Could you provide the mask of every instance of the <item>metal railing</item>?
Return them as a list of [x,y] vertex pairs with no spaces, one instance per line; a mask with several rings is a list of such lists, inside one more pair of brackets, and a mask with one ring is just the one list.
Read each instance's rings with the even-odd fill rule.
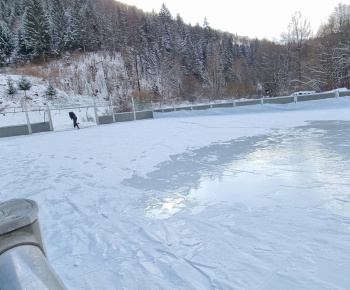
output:
[[[83,105],[79,104],[74,104],[56,103],[42,107],[38,106],[34,108],[28,108],[27,103],[24,99],[21,107],[1,108],[1,115],[21,114],[15,118],[7,118],[13,120],[17,120],[9,124],[2,122],[2,117],[0,114],[0,122],[6,126],[0,125],[0,137],[7,137],[25,135],[43,132],[54,131],[55,119],[61,112],[66,114],[68,119],[68,112],[74,110],[79,110],[86,109],[86,121],[93,122],[98,125],[107,124],[117,122],[121,122],[153,118],[152,104],[140,104],[132,100],[132,109],[128,112],[124,112],[116,113],[116,108],[111,101],[107,102],[100,102],[88,103]],[[141,110],[137,108],[141,106]]]
[[336,98],[346,96],[350,96],[350,91],[346,91],[342,92],[331,92],[323,93],[309,94],[294,96],[269,97],[258,99],[237,100],[230,102],[216,103],[201,105],[184,106],[158,109],[153,110],[154,112],[159,113],[165,113],[174,111],[189,110],[205,110],[215,108],[232,108],[237,107],[255,105],[262,104],[284,104],[301,102],[305,101],[318,100],[330,98]]
[[[129,121],[148,119],[154,117],[154,113],[163,113],[175,111],[190,110],[204,110],[216,108],[231,108],[244,106],[270,104],[284,104],[332,98],[337,98],[345,96],[350,96],[350,91],[332,92],[309,94],[293,96],[270,97],[258,99],[237,100],[229,102],[174,107],[170,107],[155,109],[152,108],[152,103],[139,103],[135,100],[131,99],[132,103],[132,107],[129,111],[123,112],[118,112],[111,99],[104,102],[99,101],[82,105],[78,104],[68,105],[64,103],[57,103],[49,106],[32,108],[28,110],[25,100],[22,107],[12,108],[2,108],[1,114],[22,114],[22,123],[18,124],[13,124],[6,126],[0,126],[0,137],[6,137],[24,135],[50,131],[54,131],[54,123],[51,112],[62,112],[67,113],[71,110],[79,110],[86,109],[86,121],[91,121],[98,125]],[[35,118],[34,113],[36,112],[43,113],[42,119]]]

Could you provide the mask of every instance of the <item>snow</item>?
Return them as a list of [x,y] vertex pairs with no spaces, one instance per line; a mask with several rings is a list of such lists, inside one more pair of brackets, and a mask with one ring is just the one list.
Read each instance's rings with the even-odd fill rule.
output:
[[308,94],[314,94],[317,92],[315,91],[300,91],[296,92],[294,92],[294,93],[290,95],[292,96],[296,96]]
[[[30,198],[39,204],[39,218],[43,237],[50,263],[69,289],[328,289],[348,289],[350,265],[350,149],[350,97],[338,98],[281,105],[270,104],[192,112],[156,113],[154,119],[97,126],[82,126],[82,130],[74,130],[68,115],[62,114],[62,123],[54,132],[0,139],[1,162],[0,173],[1,201],[17,198]],[[62,126],[67,118],[70,127]]]

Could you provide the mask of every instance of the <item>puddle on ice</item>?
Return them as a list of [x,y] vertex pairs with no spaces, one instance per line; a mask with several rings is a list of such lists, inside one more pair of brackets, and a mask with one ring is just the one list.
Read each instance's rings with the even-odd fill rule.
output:
[[192,214],[200,213],[208,206],[219,203],[246,204],[272,205],[278,202],[291,202],[293,196],[313,196],[323,200],[323,204],[331,210],[343,215],[350,216],[350,193],[348,189],[350,184],[350,122],[342,121],[310,121],[307,125],[288,129],[273,131],[269,134],[242,138],[191,150],[181,154],[171,156],[171,160],[158,165],[158,169],[147,174],[146,178],[136,175],[129,179],[124,180],[122,184],[141,190],[144,194],[143,202],[148,216],[154,218],[166,218],[178,212],[185,210]]

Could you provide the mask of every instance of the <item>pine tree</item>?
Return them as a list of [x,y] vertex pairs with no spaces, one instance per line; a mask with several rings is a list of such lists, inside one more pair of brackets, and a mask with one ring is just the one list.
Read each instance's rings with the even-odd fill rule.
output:
[[12,52],[14,47],[13,44],[12,34],[10,30],[5,23],[0,22],[0,66],[6,63],[6,58],[10,56]]
[[6,17],[6,5],[4,1],[5,0],[1,0],[0,3],[0,20],[4,20]]
[[7,94],[12,96],[16,94],[17,93],[17,89],[14,84],[13,80],[9,77],[7,79],[7,91],[6,89]]
[[119,45],[118,50],[121,50],[121,48],[125,47],[127,42],[127,23],[124,9],[118,6],[117,9],[117,14],[116,25],[117,31],[116,31],[118,38],[118,43]]
[[51,41],[51,49],[54,53],[59,54],[64,52],[65,45],[65,41],[67,36],[68,22],[63,5],[61,0],[51,0],[52,2],[50,9],[50,20],[49,18]]
[[83,49],[90,51],[98,51],[101,47],[105,49],[113,37],[111,31],[108,31],[108,18],[111,11],[105,11],[97,4],[91,1],[86,4],[81,10],[82,16],[82,22],[85,18],[89,20],[81,23],[84,25],[80,28],[80,33],[82,37],[83,41]]
[[0,68],[1,68],[6,64],[6,60],[5,57],[1,52],[0,50]]
[[45,92],[49,97],[51,100],[55,95],[56,97],[57,92],[53,83],[50,79],[49,82]]
[[159,34],[160,40],[160,49],[164,49],[168,52],[172,52],[174,47],[173,40],[173,21],[174,23],[172,16],[170,12],[167,8],[163,2],[161,9],[159,13],[159,26],[160,36]]
[[32,49],[32,55],[35,57],[42,57],[45,62],[45,54],[49,49],[50,39],[49,32],[48,34],[49,28],[48,21],[44,12],[43,6],[41,0],[27,0],[27,7],[24,14],[23,19],[23,26],[26,45]]
[[15,59],[22,58],[30,54],[32,50],[31,49],[27,47],[25,38],[22,25],[20,26],[17,31],[17,33],[15,39],[14,55]]
[[26,95],[26,91],[30,89],[31,88],[31,84],[30,82],[25,76],[21,76],[21,77],[18,83],[18,88],[19,90],[23,90],[25,93],[25,97]]
[[80,0],[75,0],[69,12],[70,24],[70,37],[69,41],[71,42],[70,44],[73,49],[81,49],[85,52],[85,37],[86,31],[84,14],[84,10]]

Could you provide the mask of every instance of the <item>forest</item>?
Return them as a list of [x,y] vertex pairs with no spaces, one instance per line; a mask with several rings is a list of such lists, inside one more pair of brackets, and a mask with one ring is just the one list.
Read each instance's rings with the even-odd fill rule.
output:
[[263,39],[251,39],[212,28],[204,16],[202,24],[191,25],[184,22],[180,15],[173,16],[164,4],[160,7],[160,11],[150,13],[114,0],[0,0],[0,69],[4,72],[14,71],[40,77],[52,81],[59,88],[72,90],[75,94],[92,95],[107,99],[113,97],[122,100],[133,96],[142,101],[185,101],[216,100],[238,98],[256,98],[264,95],[275,96],[289,95],[295,91],[310,90],[319,92],[349,86],[350,60],[350,5],[339,3],[316,33],[312,33],[310,22],[297,11],[292,14],[290,23],[281,34],[280,42]]

